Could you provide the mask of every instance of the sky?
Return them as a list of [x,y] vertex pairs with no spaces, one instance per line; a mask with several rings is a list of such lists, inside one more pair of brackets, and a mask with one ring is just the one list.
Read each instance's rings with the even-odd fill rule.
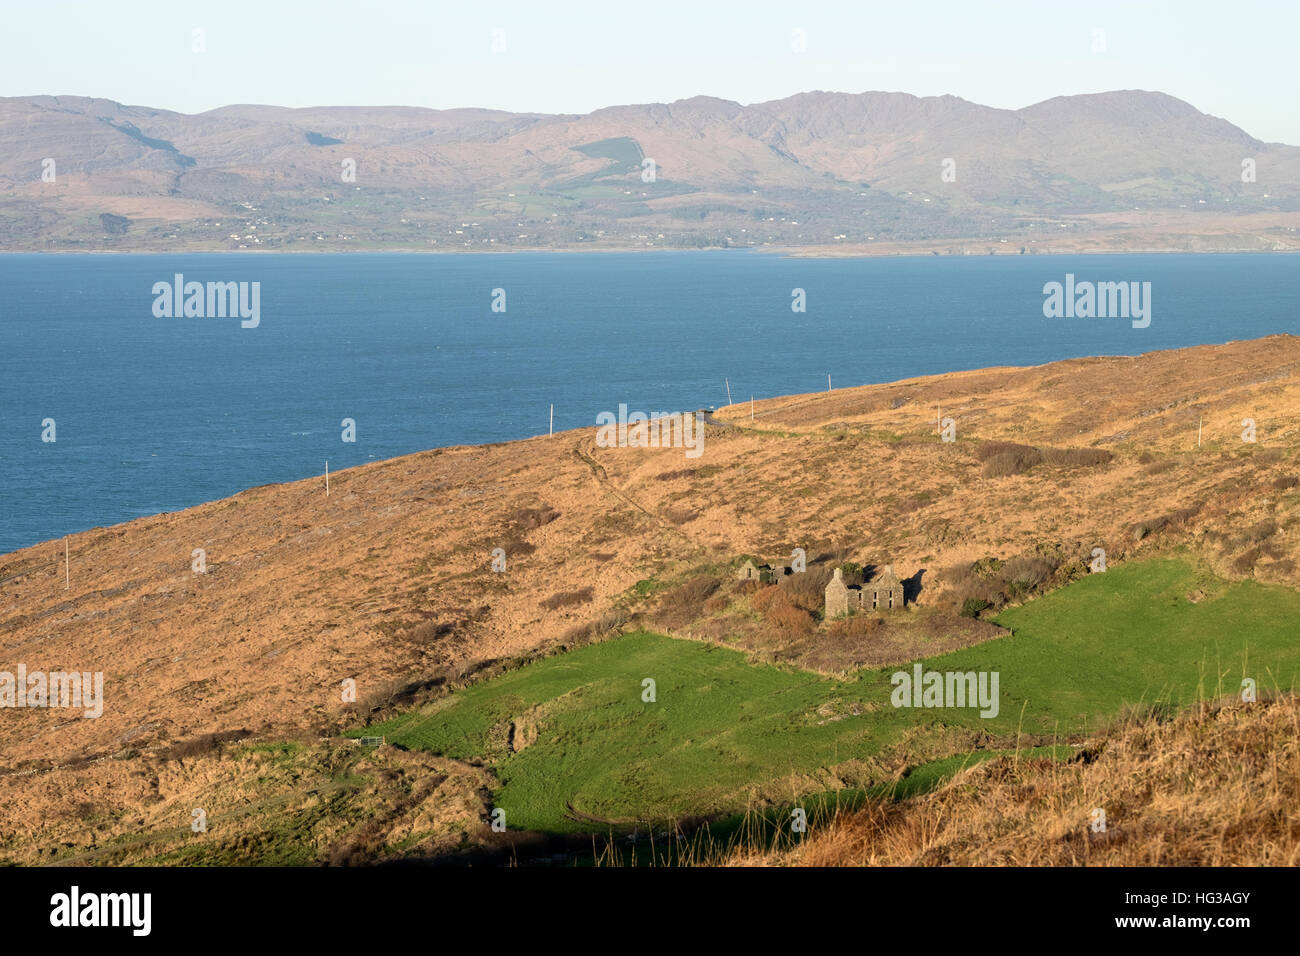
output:
[[953,96],[1011,110],[1060,95],[1120,89],[1160,90],[1232,122],[1259,139],[1300,145],[1300,71],[1297,65],[1300,7],[1298,0],[1126,0],[1004,0],[867,0],[835,2],[772,0],[605,0],[601,2],[356,0],[221,0],[215,3],[186,0],[6,0],[0,47],[0,95],[72,94],[193,113],[229,104],[475,106],[523,112],[582,113],[608,105],[670,101],[697,95],[716,96],[748,104],[811,90],[854,92],[881,90]]

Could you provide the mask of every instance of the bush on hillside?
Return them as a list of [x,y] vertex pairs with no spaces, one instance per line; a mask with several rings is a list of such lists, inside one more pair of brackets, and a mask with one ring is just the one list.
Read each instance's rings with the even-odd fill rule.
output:
[[813,621],[808,612],[797,606],[784,588],[777,586],[770,586],[762,589],[753,597],[751,605],[762,614],[765,621],[777,629],[790,635],[800,635],[810,633],[813,629]]
[[688,580],[663,593],[656,610],[656,618],[669,628],[683,627],[691,623],[705,613],[705,603],[721,588],[721,581],[710,575],[703,575]]
[[1001,477],[1022,474],[1041,462],[1042,458],[1040,453],[1035,449],[1021,446],[1022,450],[1007,450],[991,456],[985,459],[982,472],[985,477]]
[[976,459],[983,464],[983,474],[987,477],[998,477],[1025,473],[1039,464],[1063,467],[1088,467],[1106,464],[1113,460],[1113,453],[1101,449],[1037,447],[1011,442],[986,442],[976,450]]
[[516,510],[512,516],[513,522],[522,530],[532,530],[548,524],[558,518],[560,513],[556,510],[547,506],[536,508],[525,508]]
[[589,586],[578,590],[565,592],[558,592],[541,602],[542,607],[548,610],[556,610],[561,608],[590,602],[594,596],[593,588]]
[[824,605],[826,587],[832,577],[832,571],[828,568],[817,568],[813,567],[803,572],[790,575],[782,579],[780,584],[794,605],[809,613],[820,612]]
[[1132,528],[1132,536],[1134,541],[1140,541],[1149,536],[1156,533],[1177,528],[1183,525],[1200,511],[1201,505],[1197,504],[1145,521],[1135,524]]
[[1113,454],[1109,451],[1101,449],[1069,448],[1054,448],[1046,447],[1041,449],[1042,458],[1045,463],[1051,465],[1070,467],[1086,467],[1107,464],[1113,460]]

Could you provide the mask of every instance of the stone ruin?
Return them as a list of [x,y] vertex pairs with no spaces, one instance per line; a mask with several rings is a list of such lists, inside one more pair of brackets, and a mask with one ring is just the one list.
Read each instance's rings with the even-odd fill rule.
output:
[[860,585],[845,584],[842,568],[836,567],[825,591],[825,619],[829,620],[859,610],[888,610],[905,608],[905,600],[903,584],[895,574],[892,565],[885,565],[870,581]]
[[794,573],[791,565],[783,563],[771,564],[757,564],[751,559],[747,559],[740,568],[737,574],[737,580],[753,580],[763,584],[776,583],[786,576]]

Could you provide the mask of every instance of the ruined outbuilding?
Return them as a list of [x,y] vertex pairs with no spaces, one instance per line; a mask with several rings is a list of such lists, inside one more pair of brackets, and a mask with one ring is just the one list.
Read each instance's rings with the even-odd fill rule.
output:
[[747,559],[741,566],[737,573],[737,579],[742,581],[751,580],[764,584],[771,583],[776,583],[794,571],[790,565],[782,563],[772,564],[757,564],[751,559]]

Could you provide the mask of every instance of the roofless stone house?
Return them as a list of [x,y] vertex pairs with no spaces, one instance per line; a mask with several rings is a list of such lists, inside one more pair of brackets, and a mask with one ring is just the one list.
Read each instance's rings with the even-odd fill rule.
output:
[[737,573],[737,580],[753,580],[762,583],[773,583],[792,573],[792,569],[788,564],[780,563],[773,565],[765,564],[757,564],[751,559],[747,559],[741,566]]
[[849,585],[844,582],[842,569],[837,567],[825,591],[825,618],[829,619],[862,609],[879,610],[902,609],[905,604],[903,584],[894,573],[892,565],[887,565],[869,582],[859,585]]

